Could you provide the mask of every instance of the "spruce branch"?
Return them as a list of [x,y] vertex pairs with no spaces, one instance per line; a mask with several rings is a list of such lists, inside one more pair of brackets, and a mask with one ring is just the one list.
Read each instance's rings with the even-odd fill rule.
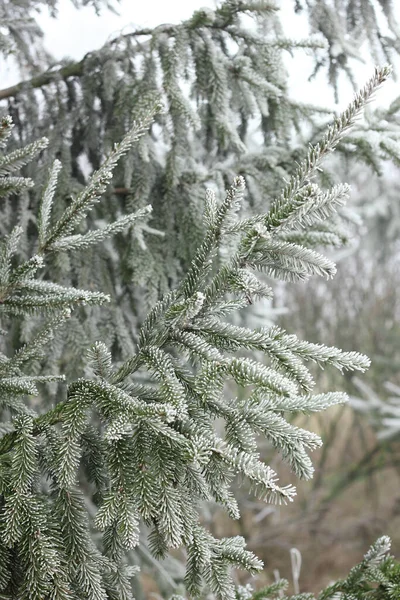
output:
[[[213,253],[219,243],[223,225],[230,210],[240,203],[245,187],[245,182],[243,177],[237,177],[234,181],[232,186],[228,189],[225,200],[216,211],[214,216],[206,215],[206,219],[210,224],[204,240],[197,252],[190,269],[183,281],[178,292],[182,291],[183,295],[187,297],[192,295],[194,290],[200,285],[201,278],[206,276],[211,265],[210,258],[213,258]],[[213,202],[212,192],[208,192],[208,196],[207,203],[211,206]],[[209,207],[208,211],[213,210]]]
[[17,194],[34,186],[33,180],[29,178],[19,177],[9,177],[2,177],[0,180],[0,195],[2,198],[6,198],[12,195]]
[[18,149],[1,157],[0,158],[0,180],[14,172],[17,171],[34,159],[38,153],[47,148],[49,141],[45,136],[43,138],[25,146],[21,149]]
[[11,135],[13,127],[14,127],[13,122],[11,116],[7,115],[0,119],[0,148],[3,149],[7,144],[8,140]]
[[125,230],[135,225],[136,221],[142,221],[151,214],[152,209],[149,205],[131,214],[121,217],[114,222],[101,229],[94,230],[87,233],[63,237],[52,244],[51,250],[57,252],[69,250],[84,250],[92,245],[97,244],[112,236]]
[[39,236],[39,246],[43,247],[47,238],[51,215],[51,210],[59,173],[62,167],[61,162],[57,160],[55,160],[49,173],[48,180],[44,189],[39,209],[37,224]]
[[[97,203],[111,181],[114,168],[121,157],[125,155],[136,141],[146,133],[153,120],[154,116],[160,109],[160,105],[155,105],[152,109],[135,121],[132,127],[120,143],[115,145],[113,152],[109,155],[99,170],[93,174],[83,192],[75,198],[59,220],[51,230],[41,248],[41,252],[53,250],[66,238],[81,221],[91,209],[95,203]],[[86,240],[97,239],[95,234],[86,234],[90,237]]]
[[341,140],[355,123],[365,105],[370,102],[373,95],[382,84],[389,76],[392,70],[390,66],[376,67],[374,74],[364,87],[356,95],[354,99],[344,112],[340,114],[326,132],[320,143],[310,148],[306,158],[298,167],[278,199],[274,202],[265,218],[264,223],[268,230],[278,228],[285,224],[287,220],[298,213],[301,217],[304,213],[302,191],[308,180],[314,176],[326,156],[333,152]]

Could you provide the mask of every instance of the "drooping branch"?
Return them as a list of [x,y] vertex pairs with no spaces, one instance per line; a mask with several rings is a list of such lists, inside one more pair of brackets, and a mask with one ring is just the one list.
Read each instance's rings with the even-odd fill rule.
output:
[[[141,37],[153,37],[162,34],[173,36],[183,29],[192,30],[204,27],[228,32],[233,37],[242,37],[235,30],[230,28],[237,13],[256,12],[261,10],[245,2],[240,2],[235,5],[224,3],[215,11],[199,10],[194,13],[191,18],[179,24],[162,24],[154,28],[143,28],[118,36],[107,42],[104,46],[112,46],[123,40]],[[25,89],[37,89],[60,79],[65,80],[70,77],[81,77],[84,72],[85,61],[99,53],[102,49],[89,52],[79,62],[72,62],[58,69],[49,70],[30,79],[22,81],[12,86],[0,90],[0,101],[16,96]],[[263,6],[262,12],[274,12],[278,10],[278,6],[266,2]],[[309,43],[301,41],[300,45],[310,47]],[[259,43],[263,44],[268,43],[263,39],[259,39]],[[287,46],[287,40],[281,40],[283,46]],[[252,36],[252,41],[256,42],[256,36]],[[315,42],[311,42],[311,46],[315,46]],[[143,51],[143,43],[140,47]]]
[[85,58],[78,62],[67,65],[57,70],[47,71],[28,80],[25,80],[7,88],[0,90],[0,100],[4,100],[19,95],[17,94],[25,89],[32,89],[40,88],[51,83],[57,79],[66,79],[73,76],[78,77],[83,74],[83,67]]
[[[50,84],[55,81],[60,79],[65,80],[71,77],[81,77],[84,72],[84,65],[86,60],[101,51],[101,49],[88,52],[79,62],[72,62],[60,68],[46,71],[41,74],[29,79],[20,82],[12,86],[0,90],[0,100],[4,100],[16,96],[25,89],[37,89]],[[132,37],[151,36],[161,33],[165,33],[170,34],[176,31],[179,26],[167,24],[169,25],[161,25],[153,29],[147,28],[137,30],[111,40],[105,45],[112,46],[122,40],[120,39],[127,39]]]

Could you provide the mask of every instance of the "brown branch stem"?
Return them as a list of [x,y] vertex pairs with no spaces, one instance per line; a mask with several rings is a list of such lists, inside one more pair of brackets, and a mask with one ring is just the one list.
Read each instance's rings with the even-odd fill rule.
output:
[[83,67],[85,58],[78,62],[67,65],[57,70],[45,72],[28,80],[25,80],[13,86],[0,90],[0,100],[8,99],[15,96],[25,88],[38,88],[51,83],[57,79],[66,79],[73,76],[81,76],[83,73]]

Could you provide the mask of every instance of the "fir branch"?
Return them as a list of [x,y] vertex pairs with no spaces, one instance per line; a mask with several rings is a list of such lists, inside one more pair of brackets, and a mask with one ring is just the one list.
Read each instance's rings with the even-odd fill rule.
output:
[[101,229],[89,232],[85,234],[79,234],[60,238],[51,245],[51,250],[57,252],[69,250],[84,250],[93,245],[99,243],[112,236],[125,230],[126,228],[134,226],[137,220],[143,220],[150,215],[152,209],[151,206],[147,206],[131,214],[127,215],[118,219],[114,222]]
[[[204,240],[197,252],[190,269],[179,288],[178,293],[182,293],[186,297],[191,296],[193,292],[201,283],[201,279],[206,276],[211,265],[210,258],[217,245],[219,242],[222,228],[230,210],[235,207],[242,197],[245,187],[245,182],[243,177],[237,177],[234,181],[232,186],[228,190],[224,201],[215,213]],[[213,201],[209,195],[209,202]]]
[[90,292],[71,289],[66,288],[62,291],[65,293],[44,295],[38,294],[32,294],[20,296],[13,295],[5,299],[0,302],[0,311],[4,314],[13,315],[34,314],[38,311],[52,313],[67,309],[71,304],[90,305],[100,305],[110,300],[109,296],[98,292]]
[[33,180],[29,178],[6,176],[8,177],[0,177],[0,197],[6,198],[12,195],[17,194],[34,186]]
[[151,123],[156,112],[161,108],[157,105],[136,121],[121,143],[115,145],[113,152],[111,153],[98,171],[94,173],[84,191],[74,200],[51,230],[44,244],[41,248],[41,252],[53,250],[56,243],[62,243],[63,239],[70,234],[75,227],[85,216],[95,203],[99,201],[101,196],[105,191],[112,178],[113,171],[119,159],[126,154],[131,147],[140,137],[146,133]]
[[43,138],[25,146],[21,149],[18,149],[1,157],[0,158],[0,179],[9,176],[9,174],[20,169],[27,164],[32,161],[35,156],[47,147],[50,141],[45,137]]
[[57,160],[55,160],[49,173],[48,180],[44,189],[39,209],[39,212],[37,220],[37,224],[39,236],[39,246],[43,247],[47,238],[51,215],[51,210],[59,173],[62,167],[61,162]]
[[7,115],[0,118],[0,148],[3,149],[7,144],[8,140],[11,135],[14,125],[11,116]]
[[67,319],[71,316],[70,310],[65,310],[51,320],[26,344],[20,348],[6,364],[0,368],[2,374],[12,369],[19,368],[26,362],[32,359],[36,359],[42,355],[43,347],[53,339],[55,330],[64,324]]
[[326,132],[321,142],[310,148],[306,158],[298,167],[279,198],[273,204],[265,218],[264,223],[268,230],[278,228],[302,206],[303,200],[300,194],[306,183],[316,172],[320,167],[322,160],[333,151],[344,136],[354,124],[366,104],[371,101],[373,95],[391,73],[391,67],[387,66],[380,68],[376,68],[374,74],[364,87],[355,97],[353,101],[344,112],[340,114]]

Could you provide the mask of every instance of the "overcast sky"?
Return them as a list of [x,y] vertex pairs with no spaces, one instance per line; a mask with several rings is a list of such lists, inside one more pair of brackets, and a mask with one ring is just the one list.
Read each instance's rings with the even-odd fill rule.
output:
[[[60,0],[58,19],[52,19],[45,10],[37,20],[45,33],[45,44],[52,55],[59,59],[67,57],[78,60],[89,51],[101,47],[110,37],[114,37],[122,30],[128,31],[134,26],[144,26],[153,27],[162,23],[177,23],[190,17],[194,10],[204,7],[215,8],[216,0],[122,0],[114,5],[118,6],[119,16],[105,9],[100,17],[96,16],[93,8],[88,7],[77,10],[73,6],[71,0]],[[312,59],[307,57],[303,50],[295,51],[295,59],[287,57],[290,79],[290,93],[295,99],[334,108],[333,95],[322,73],[313,83],[306,82],[312,70]],[[307,37],[307,22],[304,16],[296,16],[293,11],[293,0],[280,0],[282,18],[286,36],[296,39]],[[377,98],[378,102],[384,104],[399,94],[397,82],[388,82]],[[14,69],[0,65],[1,88],[19,81]],[[372,72],[374,64],[359,62],[355,67],[358,82],[362,85]],[[340,107],[345,106],[352,97],[352,90],[349,84],[343,81],[341,96]]]

